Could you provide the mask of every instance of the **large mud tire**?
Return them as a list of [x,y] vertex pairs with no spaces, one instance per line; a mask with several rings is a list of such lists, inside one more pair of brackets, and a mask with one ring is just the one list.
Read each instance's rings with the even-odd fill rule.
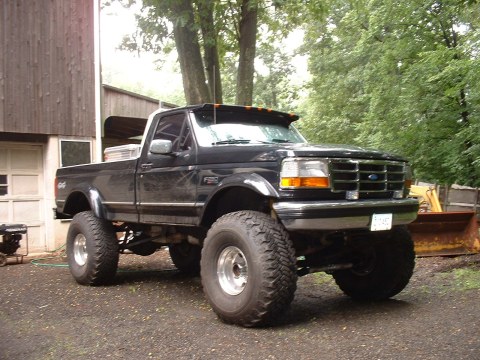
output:
[[172,261],[179,271],[185,274],[198,275],[200,272],[201,246],[193,245],[187,242],[183,242],[178,244],[169,244],[169,251]]
[[374,239],[359,240],[356,246],[358,248],[354,252],[354,267],[350,269],[337,271],[332,274],[337,284],[344,293],[354,299],[363,301],[370,300],[382,300],[387,299],[396,295],[402,291],[408,283],[412,275],[415,264],[415,256],[413,242],[409,233],[404,227],[397,227],[381,235],[376,235]]
[[201,273],[202,283],[206,297],[218,317],[227,323],[236,324],[248,327],[265,325],[287,309],[293,299],[296,288],[297,273],[295,252],[288,235],[283,226],[267,215],[259,212],[251,211],[240,211],[227,214],[218,219],[212,226],[207,235],[202,252],[201,265]]
[[90,210],[76,214],[73,218],[68,231],[66,248],[69,267],[71,274],[78,283],[84,285],[104,285],[110,283],[115,276],[117,270],[119,257],[119,245],[112,224],[102,219],[96,218]]

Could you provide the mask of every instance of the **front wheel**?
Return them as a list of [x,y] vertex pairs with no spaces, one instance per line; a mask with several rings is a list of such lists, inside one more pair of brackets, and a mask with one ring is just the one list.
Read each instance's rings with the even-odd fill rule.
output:
[[66,247],[68,262],[70,271],[75,280],[80,284],[85,285],[102,285],[111,282],[116,273],[119,257],[119,245],[112,224],[102,219],[96,218],[90,210],[76,214],[73,218],[68,231]]
[[288,307],[293,299],[297,280],[295,253],[288,234],[280,224],[266,214],[253,211],[240,211],[227,214],[218,219],[212,226],[207,235],[202,252],[201,263],[201,273],[202,283],[206,297],[215,312],[223,321],[248,327],[266,324]]
[[398,227],[381,235],[377,234],[371,239],[359,239],[352,246],[351,258],[353,263],[353,268],[334,272],[333,276],[337,284],[346,295],[358,300],[383,300],[391,297],[402,291],[408,283],[413,273],[415,262],[415,256],[413,242],[409,233],[404,227]]

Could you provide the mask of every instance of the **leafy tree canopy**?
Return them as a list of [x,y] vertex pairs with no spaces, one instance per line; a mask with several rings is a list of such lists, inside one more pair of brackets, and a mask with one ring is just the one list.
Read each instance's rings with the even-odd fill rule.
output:
[[317,21],[310,21],[306,27],[308,35],[304,49],[310,56],[310,69],[313,79],[306,108],[307,115],[303,127],[312,140],[336,143],[353,143],[371,147],[381,148],[403,154],[413,161],[417,177],[425,181],[456,183],[467,185],[480,186],[480,16],[480,8],[475,1],[406,0],[401,2],[390,0],[356,1],[334,0],[329,2],[328,15],[323,17],[313,16]]

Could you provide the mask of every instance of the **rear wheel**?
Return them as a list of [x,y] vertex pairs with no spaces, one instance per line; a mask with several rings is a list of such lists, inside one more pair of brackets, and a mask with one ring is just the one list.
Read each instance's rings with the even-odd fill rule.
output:
[[[154,254],[158,248],[158,245],[152,241],[144,242],[143,241],[149,237],[145,234],[141,234],[134,237],[129,241],[128,245],[128,249],[134,253],[134,254],[142,256],[148,256]],[[140,242],[137,245],[136,242]]]
[[413,273],[415,262],[415,256],[413,242],[407,230],[403,227],[398,227],[382,235],[376,234],[377,239],[369,239],[359,240],[355,242],[351,255],[351,259],[354,265],[351,269],[336,271],[333,274],[336,283],[345,294],[357,300],[381,300],[389,298],[397,294],[403,290],[408,283]]
[[116,273],[119,257],[118,241],[115,235],[115,231],[111,223],[99,218],[95,217],[91,211],[87,211],[76,214],[73,218],[68,231],[66,249],[70,271],[75,280],[82,285],[102,285],[111,282]]
[[183,242],[178,244],[170,244],[169,247],[170,256],[175,266],[183,273],[195,275],[199,275],[200,271],[201,247],[196,245],[193,245],[187,242]]
[[216,313],[223,321],[248,327],[262,325],[270,321],[287,308],[293,299],[297,280],[295,253],[288,235],[282,226],[266,214],[253,211],[239,211],[222,216],[212,226],[207,235],[202,252],[201,267],[202,283],[206,297]]
[[157,244],[156,244],[152,242],[146,242],[148,243],[144,243],[137,245],[135,245],[129,248],[134,254],[142,256],[148,256],[154,254],[158,248]]

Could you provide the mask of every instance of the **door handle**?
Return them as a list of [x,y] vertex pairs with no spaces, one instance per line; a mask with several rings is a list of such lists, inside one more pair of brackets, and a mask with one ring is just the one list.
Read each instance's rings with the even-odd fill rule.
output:
[[141,164],[141,169],[145,170],[153,168],[152,167],[152,163],[143,163],[145,164]]

